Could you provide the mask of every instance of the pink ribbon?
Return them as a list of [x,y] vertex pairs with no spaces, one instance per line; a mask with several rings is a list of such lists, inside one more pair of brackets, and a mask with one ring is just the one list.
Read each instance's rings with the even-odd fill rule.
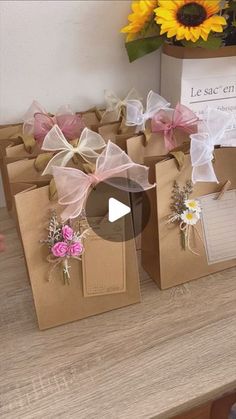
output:
[[36,140],[40,143],[42,143],[45,137],[55,124],[57,124],[63,133],[67,140],[72,140],[80,137],[81,132],[86,127],[80,115],[74,114],[70,107],[66,106],[59,108],[55,116],[52,117],[48,115],[46,110],[38,103],[34,101],[24,117],[24,121],[23,132],[29,135],[33,135]]
[[150,184],[148,180],[148,167],[134,163],[125,152],[121,150],[118,146],[109,141],[106,147],[97,159],[94,174],[87,174],[77,169],[65,167],[58,167],[54,166],[52,170],[56,185],[58,194],[58,203],[66,207],[61,216],[63,221],[78,217],[82,211],[90,188],[100,182],[104,181],[111,185],[128,192],[140,192],[151,188],[155,186]]
[[169,152],[177,146],[176,139],[174,135],[174,129],[178,128],[179,129],[187,133],[192,134],[197,131],[197,125],[198,117],[188,108],[182,104],[178,103],[175,109],[170,114],[170,110],[166,111],[162,110],[155,114],[152,120],[152,132],[156,133],[159,132],[164,132],[164,136],[165,146]]

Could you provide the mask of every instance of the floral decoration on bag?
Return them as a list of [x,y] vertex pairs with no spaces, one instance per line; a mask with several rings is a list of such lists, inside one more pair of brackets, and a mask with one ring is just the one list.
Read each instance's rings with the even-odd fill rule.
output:
[[223,0],[134,0],[132,3],[132,13],[128,16],[129,24],[120,30],[121,32],[127,34],[126,47],[129,58],[131,62],[159,48],[162,44],[166,42],[174,45],[188,47],[199,47],[203,48],[216,49],[222,46],[232,45],[236,45],[236,0],[231,0],[227,1]]
[[84,247],[82,241],[89,233],[89,227],[82,232],[76,230],[70,225],[59,221],[55,210],[53,210],[51,214],[48,229],[48,235],[46,240],[41,240],[41,243],[47,244],[50,252],[47,258],[47,260],[52,266],[49,272],[48,279],[49,281],[51,279],[51,275],[54,270],[58,265],[62,265],[62,269],[64,284],[69,284],[70,280],[70,268],[69,263],[70,259],[82,260],[80,259],[84,251]]
[[191,248],[190,241],[191,237],[191,233],[194,229],[200,237],[200,235],[196,227],[196,225],[200,219],[201,215],[201,208],[198,200],[190,199],[190,195],[192,194],[193,190],[193,185],[191,180],[187,181],[185,186],[181,189],[178,183],[175,181],[173,186],[172,195],[172,200],[170,208],[172,212],[168,219],[167,223],[177,223],[179,227],[181,236],[181,245],[184,250],[189,249],[193,254],[199,255]]

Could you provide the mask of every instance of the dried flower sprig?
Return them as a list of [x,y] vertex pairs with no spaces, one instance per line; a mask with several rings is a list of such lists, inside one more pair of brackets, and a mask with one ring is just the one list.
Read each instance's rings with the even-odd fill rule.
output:
[[89,230],[88,228],[82,232],[79,230],[74,230],[70,223],[64,224],[59,221],[55,209],[51,213],[48,229],[48,235],[46,240],[40,240],[41,243],[47,244],[50,252],[48,256],[47,261],[52,264],[52,268],[50,269],[48,278],[50,281],[51,273],[56,267],[61,264],[63,269],[62,269],[64,281],[65,284],[69,284],[70,278],[70,272],[69,259],[74,259],[81,260],[81,256],[84,251],[82,240],[88,234]]
[[181,238],[181,243],[184,250],[188,248],[191,252],[197,254],[190,248],[190,235],[192,228],[196,225],[200,218],[201,213],[201,209],[198,201],[194,199],[190,199],[190,195],[192,194],[193,190],[193,185],[191,180],[188,180],[185,186],[181,189],[178,183],[175,181],[173,186],[171,198],[171,203],[170,208],[172,212],[168,219],[167,223],[173,223],[177,222],[179,226],[180,230]]

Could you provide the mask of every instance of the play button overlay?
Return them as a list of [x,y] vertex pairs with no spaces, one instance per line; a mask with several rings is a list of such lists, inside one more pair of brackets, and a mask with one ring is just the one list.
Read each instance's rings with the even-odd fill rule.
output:
[[131,212],[131,208],[114,198],[109,198],[109,204],[108,221],[112,223],[123,217]]
[[[139,184],[133,181],[122,178],[115,177],[109,179],[105,182],[101,182],[91,189],[88,195],[85,208],[86,217],[89,225],[94,233],[101,238],[114,242],[121,242],[130,240],[139,235],[146,226],[150,215],[150,205],[149,194],[142,189]],[[139,192],[128,192],[127,189],[130,190]]]

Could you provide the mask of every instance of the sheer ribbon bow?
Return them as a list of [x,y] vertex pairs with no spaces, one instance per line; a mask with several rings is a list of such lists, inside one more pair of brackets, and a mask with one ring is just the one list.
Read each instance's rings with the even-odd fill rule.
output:
[[84,128],[78,142],[77,146],[73,147],[66,139],[58,125],[54,125],[53,127],[45,137],[42,146],[42,150],[51,152],[60,151],[49,162],[44,171],[42,175],[52,174],[52,170],[53,166],[57,166],[61,167],[66,166],[72,157],[77,153],[82,156],[84,160],[89,162],[99,156],[96,150],[100,150],[106,146],[105,142],[102,137],[98,133],[94,132],[87,128]]
[[218,182],[213,166],[212,161],[214,157],[213,153],[215,146],[236,147],[236,129],[232,129],[233,123],[233,116],[232,114],[215,109],[208,108],[203,120],[199,122],[199,130],[197,134],[193,134],[190,136],[191,140],[191,145],[190,152],[193,169],[192,172],[192,179],[193,183],[200,182]]
[[130,100],[141,100],[141,98],[139,94],[136,90],[137,89],[132,88],[127,95],[123,100],[118,97],[112,90],[105,90],[105,94],[106,110],[104,114],[103,113],[103,118],[110,112],[114,112],[114,116],[117,121],[120,119],[121,115],[122,107],[126,107],[127,105],[127,101]]
[[166,111],[162,110],[157,113],[153,116],[152,123],[152,132],[164,132],[164,136],[165,146],[169,152],[177,146],[176,140],[174,134],[174,129],[178,128],[187,133],[192,134],[196,132],[197,126],[198,117],[188,108],[182,104],[178,103],[175,109]]
[[81,117],[81,115],[73,113],[73,112],[69,106],[63,106],[59,108],[55,116],[49,116],[47,112],[38,102],[34,101],[26,113],[24,117],[23,132],[28,135],[33,135],[36,140],[41,143],[44,139],[46,135],[56,123],[60,128],[63,133],[68,140],[72,140],[77,138],[80,136],[81,132],[85,125]]
[[[97,159],[95,171],[93,174],[86,174],[78,169],[70,168],[54,167],[53,172],[58,194],[58,203],[66,207],[62,214],[62,220],[73,219],[80,215],[85,203],[89,189],[98,183],[104,181],[111,185],[128,192],[140,192],[151,188],[155,186],[150,184],[148,180],[148,167],[137,164],[132,161],[125,152],[121,150],[118,146],[109,141],[106,147]],[[119,182],[117,178],[124,178],[129,180],[132,182]]]
[[145,131],[145,127],[147,120],[152,119],[154,115],[162,109],[169,108],[170,104],[162,97],[158,94],[152,91],[149,91],[147,98],[146,108],[145,112],[141,101],[137,100],[127,100],[126,123],[127,126],[137,126],[136,132],[142,131],[143,132]]

